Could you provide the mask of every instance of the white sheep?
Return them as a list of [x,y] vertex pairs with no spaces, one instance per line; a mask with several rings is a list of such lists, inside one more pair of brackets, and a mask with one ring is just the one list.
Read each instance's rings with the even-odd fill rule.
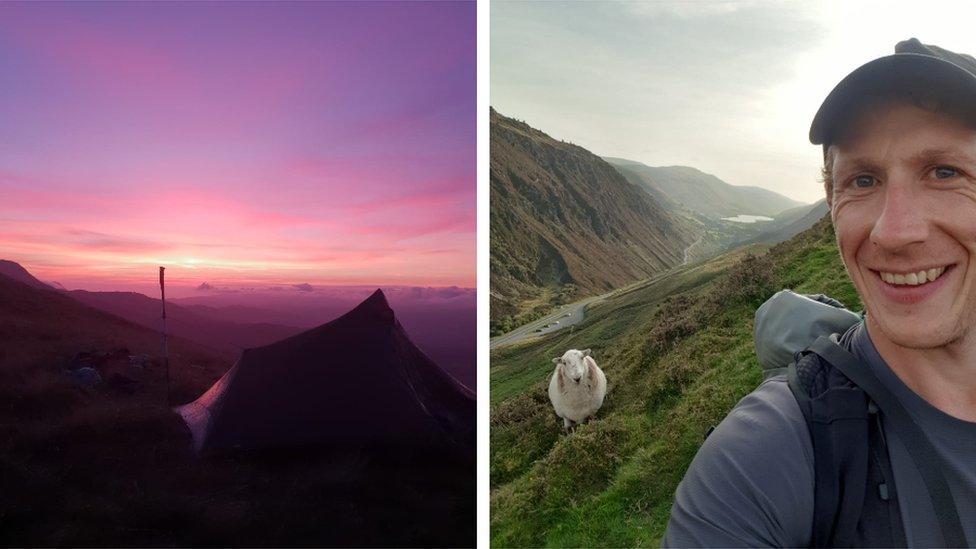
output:
[[551,359],[557,365],[550,381],[548,392],[556,414],[563,419],[565,431],[587,419],[591,419],[602,406],[607,389],[606,376],[590,355],[591,349],[580,350],[570,349],[562,357]]

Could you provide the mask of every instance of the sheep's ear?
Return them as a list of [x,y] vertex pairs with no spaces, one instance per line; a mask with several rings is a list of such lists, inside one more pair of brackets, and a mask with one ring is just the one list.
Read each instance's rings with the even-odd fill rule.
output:
[[596,365],[594,361],[590,360],[591,361],[587,361],[587,375],[590,380],[594,380],[596,377]]
[[590,356],[591,352],[591,349],[588,348],[581,351],[583,356],[586,357],[586,356]]
[[557,357],[552,359],[552,363],[557,364],[557,365],[561,363],[562,359],[561,357]]

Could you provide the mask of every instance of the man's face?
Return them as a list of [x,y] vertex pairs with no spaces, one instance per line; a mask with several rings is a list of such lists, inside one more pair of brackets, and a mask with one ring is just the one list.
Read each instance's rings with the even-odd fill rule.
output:
[[902,103],[888,102],[860,112],[829,151],[833,156],[831,214],[842,258],[868,312],[868,318],[881,330],[879,335],[900,346],[915,348],[939,348],[968,334],[976,319],[976,130],[954,118]]

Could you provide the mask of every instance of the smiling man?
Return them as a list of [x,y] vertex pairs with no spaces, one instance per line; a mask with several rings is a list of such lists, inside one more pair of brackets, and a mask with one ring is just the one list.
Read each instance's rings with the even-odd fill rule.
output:
[[799,355],[788,376],[772,377],[744,399],[706,440],[678,488],[664,546],[965,546],[976,542],[976,59],[912,40],[899,43],[893,55],[874,60],[851,73],[830,92],[813,121],[809,137],[814,144],[823,145],[825,190],[842,259],[867,311],[864,319],[839,337],[821,338]]

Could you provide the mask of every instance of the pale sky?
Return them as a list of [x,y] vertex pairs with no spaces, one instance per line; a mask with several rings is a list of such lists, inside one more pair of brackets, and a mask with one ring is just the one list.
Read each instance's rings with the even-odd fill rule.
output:
[[758,185],[800,201],[812,202],[822,198],[820,149],[806,139],[812,117],[833,86],[862,63],[893,53],[896,42],[912,37],[961,53],[976,54],[975,9],[964,2],[794,2],[519,2],[491,0],[491,105],[504,115],[520,119],[554,137],[583,146],[598,155],[622,157],[654,166],[688,165],[713,174],[733,185]]

